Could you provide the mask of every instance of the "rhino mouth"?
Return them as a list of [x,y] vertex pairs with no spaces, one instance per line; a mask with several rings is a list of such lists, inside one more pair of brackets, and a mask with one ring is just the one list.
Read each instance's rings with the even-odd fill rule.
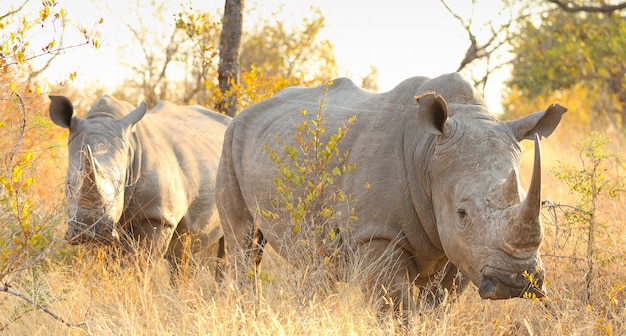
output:
[[544,271],[540,269],[525,272],[526,276],[522,273],[513,273],[504,271],[489,267],[485,267],[482,272],[482,279],[478,287],[479,295],[484,299],[498,300],[499,299],[506,299],[518,297],[533,297],[540,298],[545,296],[544,281]]
[[120,241],[119,234],[114,228],[109,228],[99,229],[93,225],[89,226],[81,223],[70,223],[68,229],[65,234],[65,239],[70,245],[91,244],[111,245]]

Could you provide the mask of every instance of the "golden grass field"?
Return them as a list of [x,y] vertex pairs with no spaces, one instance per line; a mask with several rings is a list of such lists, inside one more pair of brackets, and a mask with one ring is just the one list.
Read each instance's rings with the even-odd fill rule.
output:
[[[403,325],[390,314],[379,316],[366,297],[362,295],[359,283],[361,269],[357,266],[350,270],[349,280],[320,293],[305,288],[309,274],[291,267],[273,253],[267,253],[262,265],[264,275],[256,282],[261,294],[256,296],[251,286],[239,286],[229,280],[219,286],[215,283],[213,266],[203,267],[172,285],[164,262],[152,262],[143,258],[121,261],[108,258],[105,251],[61,245],[51,252],[36,266],[22,272],[11,284],[12,289],[34,299],[68,323],[63,323],[19,297],[0,292],[0,335],[396,335],[626,335],[626,275],[624,259],[626,252],[623,230],[625,201],[606,200],[601,206],[604,233],[597,241],[599,250],[590,302],[584,302],[586,262],[574,258],[584,256],[585,240],[581,233],[565,226],[556,226],[548,211],[544,212],[545,240],[541,249],[547,274],[547,296],[544,300],[514,299],[499,301],[481,300],[473,285],[455,299],[451,298],[436,308],[426,307],[408,317],[408,323]],[[576,160],[576,154],[566,154],[566,144],[555,145],[546,140],[543,150],[544,169],[543,198],[564,204],[574,204],[573,194],[548,172],[556,163],[556,158]],[[60,240],[65,229],[63,222],[63,209],[60,204],[52,214],[59,226],[54,228],[54,236]],[[525,152],[522,181],[527,186],[527,157],[533,158],[531,149]],[[62,199],[61,188],[55,188],[54,199]]]

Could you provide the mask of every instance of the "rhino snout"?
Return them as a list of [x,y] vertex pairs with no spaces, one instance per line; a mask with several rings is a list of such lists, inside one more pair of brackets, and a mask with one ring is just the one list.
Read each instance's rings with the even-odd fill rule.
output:
[[65,234],[65,239],[69,244],[74,245],[93,243],[108,245],[119,241],[119,235],[115,228],[103,227],[99,227],[95,225],[84,225],[86,224],[71,221],[68,225],[68,229]]
[[523,297],[527,294],[534,295],[538,298],[545,297],[544,276],[544,271],[542,270],[527,272],[527,275],[509,273],[508,275],[504,272],[490,268],[486,268],[483,272],[481,281],[478,287],[479,295],[484,299],[492,299],[492,300],[513,298],[516,297]]

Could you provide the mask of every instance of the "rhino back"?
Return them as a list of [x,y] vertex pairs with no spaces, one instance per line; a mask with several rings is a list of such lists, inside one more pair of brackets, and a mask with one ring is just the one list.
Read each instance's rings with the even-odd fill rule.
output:
[[229,118],[223,115],[196,107],[185,107],[163,102],[149,112],[136,127],[137,141],[141,144],[137,146],[141,159],[135,160],[133,169],[140,171],[139,177],[133,198],[130,202],[128,209],[132,216],[139,211],[149,217],[161,217],[165,220],[171,220],[174,226],[182,217],[188,229],[195,232],[202,230],[208,222],[213,221],[216,226],[214,193],[215,177],[221,152],[223,137]]

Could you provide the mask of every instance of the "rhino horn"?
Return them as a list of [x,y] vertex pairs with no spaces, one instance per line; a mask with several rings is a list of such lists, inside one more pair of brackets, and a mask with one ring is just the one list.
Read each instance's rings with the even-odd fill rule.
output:
[[91,148],[87,145],[84,155],[82,156],[83,162],[82,161],[83,171],[82,182],[80,190],[81,199],[87,201],[96,203],[100,201],[98,190],[98,178],[97,169],[98,165],[93,156]]
[[518,173],[516,169],[512,169],[510,173],[508,178],[492,192],[490,199],[493,202],[498,206],[504,208],[516,205],[521,202]]
[[516,249],[528,250],[529,249],[536,249],[541,243],[543,236],[543,230],[540,219],[541,201],[541,155],[539,135],[535,134],[535,149],[533,171],[528,192],[523,202],[516,207],[517,212],[514,221],[514,226],[512,229],[509,243]]

